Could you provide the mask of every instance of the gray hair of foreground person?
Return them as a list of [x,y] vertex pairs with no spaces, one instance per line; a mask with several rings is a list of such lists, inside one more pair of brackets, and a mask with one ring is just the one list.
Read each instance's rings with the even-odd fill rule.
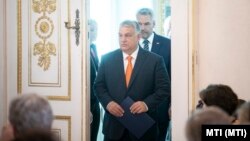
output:
[[16,135],[21,134],[29,130],[37,129],[50,130],[51,130],[53,119],[53,113],[50,105],[48,101],[44,98],[36,94],[25,94],[16,98],[11,102],[9,112],[9,120],[14,129],[14,134]]
[[187,141],[201,141],[201,133],[202,125],[206,124],[207,125],[227,125],[231,124],[231,119],[229,115],[225,112],[219,108],[212,106],[201,109],[199,109],[195,111],[193,115],[189,118],[186,124],[186,133]]
[[250,101],[247,102],[240,106],[237,112],[238,118],[240,124],[245,124],[250,125]]
[[49,130],[35,130],[37,129],[28,131],[25,133],[18,136],[13,140],[11,141],[59,141],[59,137],[54,134]]

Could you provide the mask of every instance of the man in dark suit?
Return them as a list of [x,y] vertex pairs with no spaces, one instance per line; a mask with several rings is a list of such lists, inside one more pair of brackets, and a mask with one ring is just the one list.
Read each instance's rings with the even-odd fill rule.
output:
[[94,43],[95,39],[96,41],[97,33],[97,23],[93,20],[89,20],[89,28],[90,46],[90,75],[91,73],[90,80],[90,91],[91,107],[90,107],[92,115],[91,132],[91,141],[96,141],[98,133],[100,120],[100,110],[99,103],[94,93],[93,87],[95,79],[97,74],[99,61],[97,53],[96,46]]
[[[94,87],[97,97],[106,111],[105,113],[103,127],[104,141],[157,141],[157,136],[158,132],[156,123],[139,139],[138,139],[125,128],[117,119],[117,117],[122,117],[124,113],[124,109],[119,104],[128,96],[135,101],[130,108],[130,112],[134,114],[146,113],[154,119],[155,119],[155,109],[162,101],[170,96],[170,81],[164,64],[164,60],[158,55],[151,53],[140,48],[138,44],[140,37],[140,26],[134,21],[125,21],[120,24],[119,35],[119,40],[120,48],[103,56],[95,82]],[[129,71],[132,65],[132,72],[131,77]]]
[[[163,57],[170,79],[171,79],[171,43],[169,39],[159,35],[158,35],[152,31],[155,25],[154,16],[152,10],[147,8],[142,8],[137,12],[136,17],[141,29],[141,35],[142,37],[139,43],[144,49],[155,53]],[[169,99],[165,100],[157,109],[157,120],[159,128],[159,136],[158,141],[165,141],[166,134],[169,121],[168,109],[169,109],[171,99],[169,96]]]

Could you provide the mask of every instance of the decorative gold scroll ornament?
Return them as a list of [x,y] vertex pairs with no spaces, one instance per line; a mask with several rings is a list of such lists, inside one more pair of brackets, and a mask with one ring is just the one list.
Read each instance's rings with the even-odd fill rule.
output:
[[34,12],[39,13],[39,14],[41,13],[45,14],[44,13],[48,12],[49,14],[55,11],[56,9],[56,0],[34,0],[32,1],[33,3],[32,7]]
[[40,55],[38,60],[38,64],[41,68],[42,66],[44,70],[48,70],[51,60],[50,62],[50,55],[54,55],[55,57],[56,53],[56,49],[54,44],[50,42],[47,43],[47,44],[44,42],[39,42],[34,45],[34,53],[32,54],[36,55]]
[[43,68],[44,71],[48,70],[51,63],[51,55],[57,56],[56,55],[56,48],[54,43],[47,41],[53,33],[54,27],[53,21],[46,15],[46,13],[50,14],[54,12],[56,9],[56,0],[32,0],[32,7],[34,12],[39,14],[42,13],[42,16],[37,19],[35,26],[35,29],[36,35],[42,40],[40,41],[34,45],[33,50],[33,54],[34,56],[39,55],[38,61],[38,65]]

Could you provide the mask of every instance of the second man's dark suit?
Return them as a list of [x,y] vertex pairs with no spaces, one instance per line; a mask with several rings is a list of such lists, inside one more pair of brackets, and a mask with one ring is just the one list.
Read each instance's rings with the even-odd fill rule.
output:
[[154,33],[153,44],[152,42],[152,47],[151,51],[163,57],[166,68],[170,78],[171,80],[171,40],[167,38]]
[[[106,109],[108,103],[112,101],[119,103],[121,103],[127,96],[131,97],[135,101],[144,101],[149,109],[148,114],[154,119],[156,119],[156,113],[155,109],[162,101],[170,96],[170,81],[168,76],[166,70],[162,57],[139,48],[138,54],[136,60],[128,88],[126,87],[124,70],[123,55],[120,49],[114,51],[104,56],[103,57],[101,62],[96,80],[94,85],[95,91],[99,100],[105,109]],[[104,118],[103,128],[103,132],[105,136],[112,140],[116,140],[120,139],[125,131],[125,127],[112,115],[107,111],[106,112]],[[155,124],[140,140],[147,141],[154,141],[158,130]]]
[[91,103],[90,107],[92,115],[93,115],[93,119],[91,125],[91,141],[97,141],[98,132],[99,128],[100,120],[100,110],[99,103],[97,99],[95,94],[94,93],[93,87],[95,79],[97,74],[99,61],[98,58],[96,48],[97,47],[93,44],[91,44],[90,49],[91,50],[90,55],[90,84],[90,95]]
[[[163,57],[168,74],[171,80],[171,40],[165,37],[158,35],[154,33],[153,44],[152,42],[152,47],[151,51]],[[158,141],[165,141],[165,137],[166,135],[167,129],[169,122],[169,118],[168,111],[171,100],[170,96],[169,98],[160,105],[157,110],[157,115],[159,130],[159,137]]]

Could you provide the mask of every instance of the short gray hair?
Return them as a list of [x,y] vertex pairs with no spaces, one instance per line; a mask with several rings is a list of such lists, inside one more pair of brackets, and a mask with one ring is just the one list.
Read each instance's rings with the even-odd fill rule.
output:
[[97,26],[97,22],[94,20],[93,19],[89,19],[88,24],[91,25]]
[[242,105],[241,105],[237,111],[238,117],[240,124],[250,124],[250,101],[249,101],[247,102],[246,102]]
[[51,128],[53,120],[53,113],[50,105],[48,101],[44,98],[35,94],[24,94],[20,96],[11,101],[9,112],[9,120],[13,127],[14,127],[16,135],[17,134],[21,134],[31,129],[38,129],[51,130]]
[[123,27],[130,27],[134,28],[137,34],[139,34],[141,32],[139,24],[135,21],[130,20],[126,20],[124,21],[120,24],[120,28]]
[[204,124],[217,125],[230,125],[231,123],[231,119],[229,115],[226,112],[219,108],[214,106],[210,106],[203,109],[196,110],[189,118],[186,124],[186,136],[188,141],[201,141],[201,135],[202,127],[200,127]]
[[153,20],[154,18],[154,14],[152,10],[148,8],[143,8],[139,9],[136,15],[136,17],[137,19],[139,15],[146,15],[144,16],[149,15]]

